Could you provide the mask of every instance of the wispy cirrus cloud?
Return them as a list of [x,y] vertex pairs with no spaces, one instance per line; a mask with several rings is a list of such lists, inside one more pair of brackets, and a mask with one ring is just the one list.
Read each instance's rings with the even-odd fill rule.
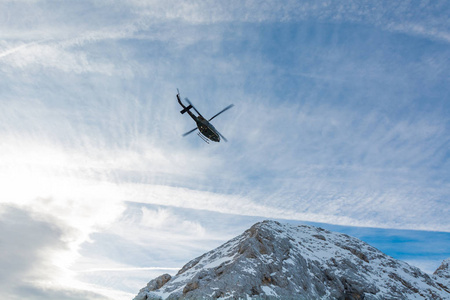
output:
[[[168,103],[158,101],[158,96],[173,98],[169,90],[146,101],[138,98],[148,93],[140,85],[132,83],[130,92],[121,98],[117,97],[123,86],[113,87],[117,82],[108,83],[111,73],[97,82],[109,88],[100,94],[101,100],[94,100],[97,92],[93,84],[81,92],[76,85],[89,83],[83,79],[75,85],[70,81],[65,88],[70,91],[57,116],[50,102],[34,101],[31,107],[14,106],[13,102],[6,104],[4,119],[19,127],[30,128],[38,136],[51,132],[51,139],[59,139],[69,133],[72,137],[68,142],[91,160],[93,165],[85,164],[86,168],[102,176],[103,171],[116,180],[121,180],[121,176],[135,180],[155,180],[159,182],[183,183],[187,187],[241,194],[271,206],[277,206],[276,197],[290,198],[283,204],[285,209],[291,209],[299,201],[319,203],[325,207],[334,198],[359,199],[351,201],[388,209],[388,202],[405,205],[411,196],[418,203],[422,203],[419,194],[410,192],[412,186],[429,186],[429,180],[435,173],[425,176],[422,170],[429,164],[440,164],[435,152],[445,141],[445,121],[436,110],[422,116],[415,114],[402,116],[402,109],[407,109],[408,100],[416,90],[412,85],[426,76],[414,77],[420,73],[429,74],[435,71],[432,65],[423,64],[417,67],[397,64],[397,69],[389,65],[398,54],[390,58],[376,53],[367,57],[352,54],[352,60],[348,58],[349,45],[334,45],[333,53],[321,52],[315,55],[309,50],[303,50],[308,58],[302,61],[296,60],[292,50],[277,49],[294,60],[264,60],[270,53],[261,29],[251,27],[249,31],[232,43],[235,52],[246,35],[256,36],[241,58],[228,61],[220,58],[225,46],[219,43],[213,52],[220,57],[212,61],[207,54],[210,50],[188,49],[180,50],[193,61],[186,64],[188,72],[177,64],[183,61],[169,53],[167,61],[175,70],[175,79],[192,73],[205,79],[206,65],[223,66],[214,70],[214,76],[224,80],[223,85],[235,86],[231,93],[214,95],[205,88],[203,94],[194,91],[199,107],[209,107],[204,98],[213,98],[223,105],[229,104],[229,98],[240,99],[239,110],[223,116],[221,131],[240,146],[225,145],[219,152],[193,148],[180,151],[169,145],[174,141],[166,137],[191,129],[189,119],[179,122],[175,100]],[[296,79],[298,69],[320,75],[305,83]],[[294,79],[301,89],[286,86],[286,90],[275,88],[279,83],[284,84],[279,78]],[[246,94],[240,82],[252,82],[258,90],[253,94]],[[316,47],[325,47],[329,44],[318,36],[309,42]],[[299,29],[296,38],[299,42],[308,36],[308,29]],[[386,215],[380,223],[386,224],[387,219],[398,220],[398,216]],[[292,101],[282,98],[300,92]],[[391,97],[403,92],[392,106]],[[339,218],[351,217],[352,211],[347,211]],[[68,103],[74,109],[69,112],[63,109]],[[207,86],[208,80],[200,80],[200,86]],[[347,99],[343,106],[338,103],[343,96]],[[317,85],[322,86],[321,95],[317,95]],[[139,88],[141,92],[136,95],[131,88]],[[322,78],[338,78],[334,83]],[[330,213],[335,213],[335,205],[330,205]],[[281,98],[285,104],[273,104]],[[289,43],[287,35],[281,43]],[[212,109],[203,113],[215,114]],[[413,75],[404,77],[411,70]],[[229,79],[230,72],[236,75]],[[59,69],[64,73],[70,69]],[[56,90],[62,85],[51,87]],[[358,45],[366,49],[370,46]],[[258,96],[258,101],[250,100]]]

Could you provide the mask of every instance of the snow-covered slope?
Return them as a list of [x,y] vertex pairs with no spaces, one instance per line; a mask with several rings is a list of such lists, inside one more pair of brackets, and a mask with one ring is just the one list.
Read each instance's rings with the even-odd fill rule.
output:
[[[173,278],[166,274],[153,280],[138,293],[134,300],[155,299],[330,299],[450,299],[450,291],[445,284],[445,280],[438,282],[417,268],[392,258],[360,240],[344,234],[330,232],[317,227],[284,225],[273,221],[266,221],[256,224],[242,234],[219,247],[189,262]],[[446,270],[448,276],[448,264]]]

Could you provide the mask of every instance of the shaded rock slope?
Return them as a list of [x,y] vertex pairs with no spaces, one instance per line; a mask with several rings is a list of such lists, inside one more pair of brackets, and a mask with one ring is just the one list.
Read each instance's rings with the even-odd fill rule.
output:
[[344,234],[336,233],[312,226],[294,226],[271,221],[266,221],[256,224],[242,234],[211,251],[189,262],[173,277],[167,274],[161,276],[149,282],[134,299],[138,300],[163,299],[450,299],[449,278],[449,259],[445,261],[432,277],[417,268],[392,258],[360,240]]

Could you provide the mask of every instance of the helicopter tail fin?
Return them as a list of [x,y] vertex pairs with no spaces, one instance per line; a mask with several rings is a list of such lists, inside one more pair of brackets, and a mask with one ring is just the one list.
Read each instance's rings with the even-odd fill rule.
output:
[[190,105],[184,108],[184,109],[179,112],[182,114],[183,114],[190,110],[192,107],[192,105]]

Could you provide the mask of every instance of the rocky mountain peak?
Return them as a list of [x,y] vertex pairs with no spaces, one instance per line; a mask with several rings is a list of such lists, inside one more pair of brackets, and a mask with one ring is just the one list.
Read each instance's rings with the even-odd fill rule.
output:
[[433,274],[434,279],[442,288],[447,290],[450,291],[450,258],[447,259],[446,258]]
[[450,258],[449,258],[445,260],[444,260],[440,266],[434,273],[434,275],[435,275],[446,278],[450,278]]
[[357,239],[344,234],[334,233],[314,226],[282,224],[274,221],[264,221],[254,225],[242,234],[232,239],[221,246],[190,261],[173,278],[166,274],[153,280],[139,292],[134,300],[155,299],[293,299],[403,299],[409,298],[428,299],[449,299],[450,292],[442,282],[438,282],[418,269],[388,256],[371,246]]

